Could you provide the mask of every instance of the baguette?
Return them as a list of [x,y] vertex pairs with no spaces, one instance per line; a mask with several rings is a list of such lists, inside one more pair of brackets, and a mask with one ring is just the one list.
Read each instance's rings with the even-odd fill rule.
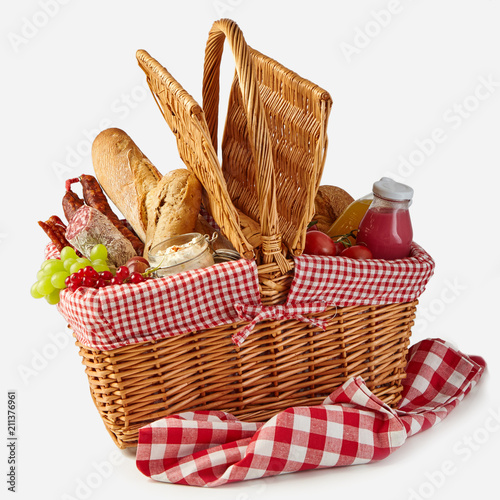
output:
[[146,243],[144,251],[144,255],[147,259],[149,251],[152,247],[170,237],[183,234],[194,232],[201,206],[202,190],[201,184],[194,174],[182,168],[168,172],[146,196],[147,218],[148,222],[146,236]]
[[101,186],[109,198],[119,210],[132,227],[137,235],[145,243],[148,224],[147,218],[146,195],[161,181],[162,175],[141,151],[133,141],[124,131],[117,128],[110,128],[101,132],[95,139],[92,146],[92,160],[95,173]]

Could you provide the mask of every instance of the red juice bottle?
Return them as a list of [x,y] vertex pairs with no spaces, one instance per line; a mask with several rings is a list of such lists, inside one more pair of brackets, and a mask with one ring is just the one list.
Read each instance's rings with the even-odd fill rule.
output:
[[409,210],[413,194],[413,189],[407,185],[399,183],[387,177],[383,177],[373,184],[373,191],[374,199],[360,223],[356,243],[366,245],[371,251],[375,259],[392,260],[409,257],[413,234]]

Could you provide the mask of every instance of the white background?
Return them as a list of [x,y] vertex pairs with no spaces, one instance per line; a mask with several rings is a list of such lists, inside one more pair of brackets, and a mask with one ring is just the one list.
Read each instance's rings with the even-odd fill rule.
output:
[[[1,407],[3,426],[0,436],[6,436],[7,390],[18,391],[17,498],[107,498],[248,499],[303,498],[317,492],[336,498],[406,499],[425,498],[485,498],[496,485],[500,439],[500,409],[498,353],[498,282],[499,278],[498,183],[500,120],[500,4],[497,0],[432,0],[297,1],[247,0],[165,1],[28,0],[4,3],[1,19],[1,124],[2,128],[0,250],[3,265],[1,295],[3,345]],[[436,336],[450,341],[465,353],[482,355],[490,365],[479,385],[441,425],[414,437],[388,459],[371,465],[306,472],[208,490],[153,482],[137,472],[133,453],[117,451],[92,404],[84,371],[69,332],[54,307],[30,297],[29,290],[41,262],[46,238],[36,222],[61,213],[64,179],[91,172],[90,142],[102,127],[123,127],[163,174],[180,166],[173,136],[144,85],[144,77],[135,60],[136,49],[143,48],[165,65],[200,104],[204,46],[213,20],[229,16],[240,25],[249,44],[330,91],[334,104],[329,125],[330,150],[322,183],[341,186],[356,197],[366,194],[381,175],[390,175],[411,185],[416,191],[412,211],[415,239],[435,257],[436,272],[422,297],[412,341]],[[1,489],[6,492],[7,450],[5,437],[0,448]],[[222,78],[226,91],[234,69],[230,53],[226,53]]]

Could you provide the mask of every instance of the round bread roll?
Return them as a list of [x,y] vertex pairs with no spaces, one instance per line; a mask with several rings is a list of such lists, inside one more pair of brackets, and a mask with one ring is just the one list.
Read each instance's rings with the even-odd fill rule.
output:
[[328,185],[322,185],[319,188],[315,198],[315,214],[313,220],[317,221],[318,230],[325,232],[330,228],[333,223],[349,204],[353,202],[354,200],[352,196],[340,187]]

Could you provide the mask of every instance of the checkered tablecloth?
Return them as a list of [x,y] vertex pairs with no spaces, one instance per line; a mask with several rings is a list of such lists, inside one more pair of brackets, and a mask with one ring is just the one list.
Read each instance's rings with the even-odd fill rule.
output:
[[197,486],[212,487],[234,482],[312,469],[361,464],[384,459],[403,445],[407,438],[431,427],[445,418],[478,382],[485,368],[482,358],[467,356],[440,339],[428,339],[410,347],[403,397],[397,409],[391,409],[370,392],[360,377],[351,379],[329,396],[320,406],[288,408],[266,422],[241,422],[230,414],[218,411],[189,412],[166,417],[140,429],[136,460],[137,467],[145,475],[157,481]]
[[[304,314],[322,312],[329,306],[376,305],[410,302],[418,298],[423,291],[434,270],[434,260],[419,246],[413,243],[411,257],[394,261],[372,260],[357,260],[344,257],[321,257],[305,255],[296,258],[294,277],[286,303],[278,306],[263,306],[260,299],[258,269],[254,261],[242,260],[217,264],[208,268],[186,272],[137,284],[116,285],[99,289],[80,288],[74,292],[63,290],[58,308],[71,327],[80,343],[91,348],[108,350],[135,343],[156,340],[233,323],[249,322],[232,336],[235,345],[241,345],[258,322],[266,320],[298,319],[305,322],[311,322],[322,328],[326,326],[325,321],[307,320]],[[58,258],[57,252],[49,246],[46,250],[46,257]]]

